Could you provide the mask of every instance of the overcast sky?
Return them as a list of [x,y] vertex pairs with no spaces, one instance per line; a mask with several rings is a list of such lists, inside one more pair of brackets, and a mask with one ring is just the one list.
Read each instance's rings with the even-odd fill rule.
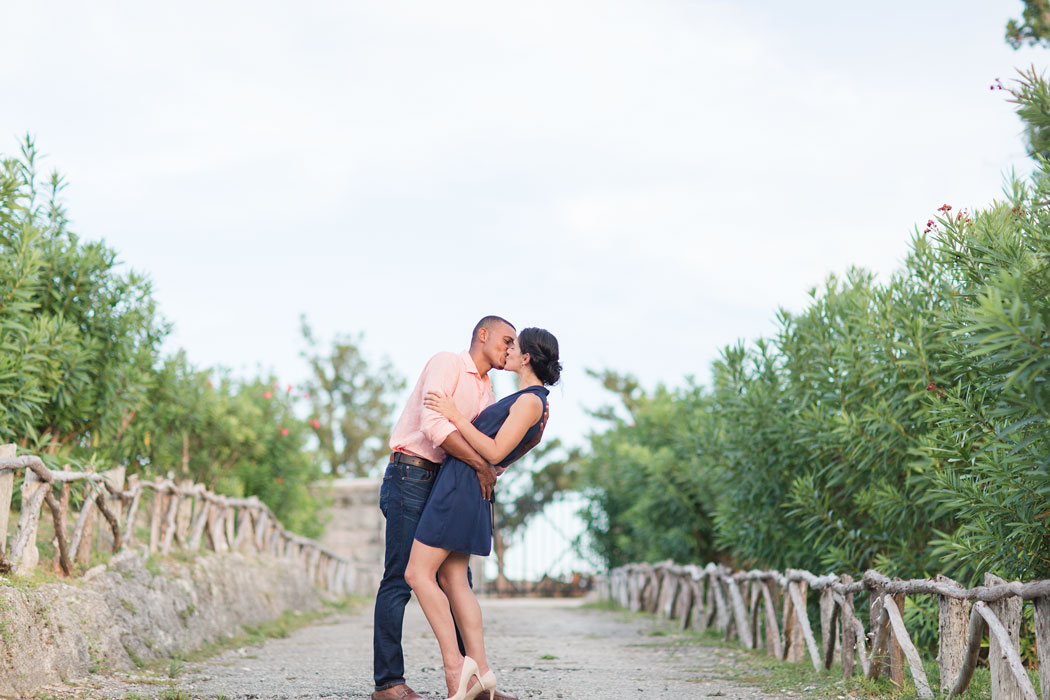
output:
[[581,408],[604,400],[584,368],[612,368],[637,374],[647,386],[695,375],[704,382],[721,346],[772,332],[776,308],[801,309],[808,289],[856,264],[886,275],[899,266],[915,228],[944,203],[974,207],[1000,196],[1004,173],[1027,170],[1018,121],[1004,95],[988,86],[1030,64],[1047,65],[1046,52],[1011,50],[1003,40],[1004,24],[1023,10],[1020,0],[899,0],[854,4],[839,1],[432,2],[18,2],[3,0],[0,40],[7,66],[0,94],[0,152],[12,154],[27,131],[68,180],[67,205],[76,231],[115,247],[127,265],[151,275],[163,314],[175,324],[173,341],[201,365],[224,365],[244,374],[272,368],[286,382],[304,378],[297,318],[305,312],[320,335],[363,331],[368,355],[388,355],[411,384],[431,353],[465,348],[473,322],[488,312],[549,329],[560,338],[566,372],[552,395],[552,433],[577,443],[589,427]]

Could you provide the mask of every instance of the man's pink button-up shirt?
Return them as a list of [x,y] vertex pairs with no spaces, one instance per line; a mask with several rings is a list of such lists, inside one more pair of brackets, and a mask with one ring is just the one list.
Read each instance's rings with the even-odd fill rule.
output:
[[437,412],[424,407],[423,402],[426,392],[435,391],[451,394],[460,413],[472,420],[484,409],[495,401],[490,378],[481,376],[469,353],[465,351],[457,355],[451,352],[440,352],[429,360],[417,382],[398,421],[394,427],[389,445],[391,449],[439,463],[447,456],[440,446],[456,429],[453,423]]

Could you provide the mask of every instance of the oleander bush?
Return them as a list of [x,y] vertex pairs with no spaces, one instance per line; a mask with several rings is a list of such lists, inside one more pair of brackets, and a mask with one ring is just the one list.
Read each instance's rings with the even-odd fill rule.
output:
[[1050,86],[1031,70],[1008,89],[1025,123],[1029,149],[1038,166],[1029,180],[1011,180],[1003,198],[973,213],[942,203],[916,232],[903,268],[883,283],[859,268],[842,278],[830,277],[800,313],[780,312],[774,337],[726,347],[712,369],[710,386],[644,392],[624,377],[606,384],[622,399],[620,410],[601,412],[609,427],[591,437],[591,453],[580,463],[581,484],[592,500],[587,526],[610,566],[638,559],[706,560],[716,555],[739,566],[797,567],[854,574],[872,566],[889,575],[918,576],[945,573],[972,584],[987,570],[1008,578],[1050,578],[1050,168],[1042,135],[1050,132]]

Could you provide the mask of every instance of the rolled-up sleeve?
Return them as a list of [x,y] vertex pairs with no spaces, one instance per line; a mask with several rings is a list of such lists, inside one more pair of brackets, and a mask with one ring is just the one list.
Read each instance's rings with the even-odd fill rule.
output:
[[[423,373],[422,399],[431,391],[452,395],[456,388],[460,369],[460,358],[452,353],[440,353],[431,359]],[[422,406],[420,425],[421,432],[436,447],[440,447],[447,437],[457,430],[454,424],[438,412]]]

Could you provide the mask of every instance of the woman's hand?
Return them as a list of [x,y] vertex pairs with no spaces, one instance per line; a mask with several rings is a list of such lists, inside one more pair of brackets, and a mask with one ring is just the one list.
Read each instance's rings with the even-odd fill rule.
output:
[[436,411],[444,416],[454,423],[463,418],[455,404],[451,395],[431,391],[427,393],[424,399],[424,407]]

